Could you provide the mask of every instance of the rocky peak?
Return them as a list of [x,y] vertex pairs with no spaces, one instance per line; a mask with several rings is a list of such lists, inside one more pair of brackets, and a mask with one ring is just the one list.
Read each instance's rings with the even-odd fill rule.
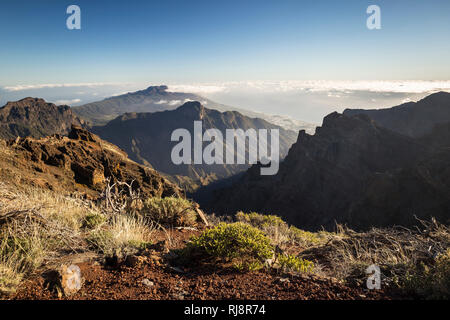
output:
[[148,95],[160,94],[164,94],[168,89],[169,88],[165,85],[162,85],[158,86],[150,86],[146,89],[141,91],[141,93],[144,93]]
[[38,138],[54,134],[67,134],[70,130],[72,123],[82,127],[86,124],[73,114],[72,110],[68,105],[59,106],[47,102],[43,99],[28,97],[18,101],[12,102],[8,102],[4,107],[0,108],[0,138],[9,139],[19,136],[24,137],[28,136]]
[[205,114],[205,110],[206,110],[202,104],[200,102],[196,101],[190,101],[183,104],[183,105],[176,109],[178,111],[187,116],[193,117],[195,118],[202,119]]
[[96,142],[100,139],[99,138],[87,130],[82,128],[82,127],[72,124],[70,133],[69,133],[68,137],[71,139],[76,140],[80,140],[88,142]]
[[[389,176],[404,168],[413,166],[428,154],[428,148],[412,138],[401,135],[378,125],[366,115],[349,116],[334,112],[325,117],[322,126],[317,128],[314,136],[300,130],[297,142],[292,146],[285,160],[281,162],[278,174],[274,176],[259,176],[251,169],[238,181],[228,188],[216,193],[217,197],[210,204],[210,210],[220,213],[240,211],[253,211],[270,214],[278,213],[290,222],[300,227],[314,229],[324,226],[333,228],[335,221],[358,225],[348,217],[354,212],[352,208],[364,197],[365,188],[375,176],[385,174]],[[386,223],[380,217],[384,214],[383,210],[374,210],[373,225]],[[365,210],[358,212],[364,216]],[[368,226],[361,223],[357,226]]]

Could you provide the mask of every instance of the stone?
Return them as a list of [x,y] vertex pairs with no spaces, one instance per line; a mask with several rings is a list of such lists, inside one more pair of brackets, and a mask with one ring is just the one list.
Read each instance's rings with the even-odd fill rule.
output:
[[148,279],[143,279],[141,282],[142,284],[148,287],[152,287],[154,286],[154,282],[153,282]]

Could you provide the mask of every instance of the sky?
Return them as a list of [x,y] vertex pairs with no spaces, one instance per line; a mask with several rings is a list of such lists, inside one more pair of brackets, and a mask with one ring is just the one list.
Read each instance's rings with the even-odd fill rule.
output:
[[[308,115],[307,111],[299,111],[308,100],[296,94],[285,110],[279,88],[281,83],[299,83],[306,81],[316,84],[326,81],[345,91],[340,82],[348,84],[363,81],[372,81],[378,87],[382,81],[449,81],[450,67],[450,1],[446,0],[326,0],[304,1],[297,0],[183,1],[166,0],[162,1],[38,0],[5,0],[0,2],[0,103],[22,96],[41,94],[56,101],[77,105],[110,95],[144,88],[149,85],[168,84],[174,87],[190,86],[211,98],[222,99],[222,103],[232,103],[238,107],[257,108],[266,112],[280,111],[292,116],[313,119],[319,118],[319,114]],[[254,91],[253,83],[264,83],[266,92],[278,93],[269,97],[270,105],[279,103],[276,111],[259,101],[260,94],[245,94],[243,88],[248,87]],[[68,30],[66,26],[67,7],[74,4],[81,8],[81,30]],[[381,10],[381,30],[369,30],[366,25],[368,5],[377,4]],[[328,90],[319,100],[329,105],[340,103],[337,97],[330,101]],[[417,91],[406,95],[397,93],[397,102],[416,97]],[[357,92],[375,92],[371,88]],[[371,105],[373,97],[369,97],[366,104]],[[227,90],[213,90],[225,86]],[[356,100],[344,102],[353,105]],[[389,88],[382,92],[391,92]]]

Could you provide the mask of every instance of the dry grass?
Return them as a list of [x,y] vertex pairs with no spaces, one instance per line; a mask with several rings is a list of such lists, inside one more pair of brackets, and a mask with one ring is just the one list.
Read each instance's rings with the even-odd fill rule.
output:
[[445,252],[450,245],[450,232],[449,228],[433,220],[432,222],[422,222],[424,228],[413,230],[399,228],[373,229],[363,233],[359,233],[344,227],[340,226],[332,239],[325,245],[305,250],[301,257],[318,259],[330,275],[339,279],[343,279],[350,283],[354,282],[361,284],[367,277],[365,270],[370,264],[376,264],[381,268],[383,285],[402,287],[408,273],[414,272],[415,267],[422,264],[431,266],[436,263],[436,258]]
[[84,251],[85,247],[81,227],[83,219],[87,214],[91,214],[96,211],[95,207],[91,206],[86,202],[78,198],[68,196],[37,188],[28,187],[16,188],[7,187],[4,183],[0,183],[0,256],[2,292],[12,292],[19,282],[23,275],[32,272],[37,268],[67,253]]
[[155,229],[153,225],[148,223],[142,218],[137,218],[125,215],[113,215],[109,222],[101,227],[92,231],[88,237],[88,241],[93,245],[95,249],[107,256],[123,256],[132,253],[147,243],[151,241],[153,232]]
[[0,296],[5,293],[6,295],[14,293],[22,280],[23,274],[21,267],[21,262],[18,258],[13,256],[5,257],[0,258]]
[[155,221],[162,225],[177,227],[180,226],[195,226],[197,223],[197,213],[194,207],[194,203],[186,199],[174,197],[167,197],[163,198],[153,197],[144,201],[142,210],[139,212],[143,217],[152,221]]
[[[112,236],[106,239],[100,238],[98,245],[104,252],[111,252],[119,248],[134,245],[136,246],[150,240],[151,233],[153,229],[150,223],[144,223],[142,219],[102,212],[100,207],[75,195],[66,195],[35,187],[12,187],[0,182],[0,293],[12,293],[23,277],[40,267],[50,264],[68,254],[89,251],[88,238],[100,230]],[[93,223],[99,220],[103,223]]]
[[298,264],[295,258],[306,259],[314,262],[314,273],[338,279],[352,285],[364,286],[368,276],[365,272],[368,266],[374,264],[380,267],[382,274],[382,286],[400,289],[405,293],[422,298],[445,298],[450,296],[450,228],[433,220],[429,222],[421,221],[422,227],[411,230],[400,227],[396,227],[380,229],[374,228],[366,232],[357,232],[338,224],[335,232],[308,232],[288,225],[277,216],[238,212],[236,216],[237,220],[251,225],[263,231],[282,251],[286,248],[296,248],[299,254],[295,256],[284,253],[281,260],[286,260],[292,265]]

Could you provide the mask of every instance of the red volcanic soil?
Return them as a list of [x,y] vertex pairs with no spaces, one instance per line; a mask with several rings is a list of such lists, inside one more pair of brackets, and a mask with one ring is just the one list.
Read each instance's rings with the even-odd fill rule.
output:
[[[59,297],[56,291],[51,289],[47,286],[44,274],[37,274],[24,282],[12,299],[53,299],[86,300],[210,300],[246,299],[251,300],[361,300],[390,299],[394,298],[390,293],[382,291],[372,291],[362,288],[352,288],[331,279],[308,275],[295,276],[277,273],[276,271],[241,272],[228,267],[215,264],[198,264],[188,267],[177,266],[172,260],[167,259],[167,250],[149,250],[143,253],[132,268],[125,263],[114,267],[107,266],[94,261],[79,263],[84,280],[82,290],[70,297]],[[172,245],[180,248],[193,232],[174,230],[172,234]]]

